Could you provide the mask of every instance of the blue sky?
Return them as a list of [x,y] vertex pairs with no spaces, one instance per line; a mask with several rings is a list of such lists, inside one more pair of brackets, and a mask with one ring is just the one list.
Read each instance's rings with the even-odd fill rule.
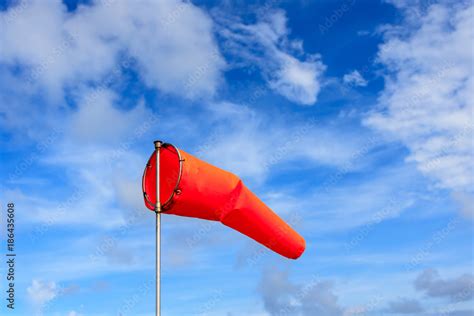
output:
[[[154,215],[143,206],[140,183],[142,171],[156,139],[163,139],[213,164],[238,174],[253,191],[306,238],[308,250],[295,262],[279,256],[234,231],[216,223],[171,216],[163,217],[163,315],[341,316],[356,315],[474,315],[473,236],[473,37],[473,4],[468,1],[355,1],[259,1],[249,4],[242,1],[0,1],[0,112],[2,241],[5,245],[6,203],[16,203],[16,309],[12,312],[1,306],[1,315],[154,315]],[[6,291],[3,263],[1,289]]]

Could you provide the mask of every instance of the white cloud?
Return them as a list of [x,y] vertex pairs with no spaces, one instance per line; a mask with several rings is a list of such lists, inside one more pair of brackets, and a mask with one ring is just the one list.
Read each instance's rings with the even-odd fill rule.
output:
[[362,75],[356,70],[353,71],[344,75],[343,78],[343,82],[350,85],[359,86],[367,86],[368,83],[366,79],[364,79]]
[[215,120],[215,132],[206,142],[206,149],[198,153],[206,160],[243,177],[251,178],[255,180],[263,180],[274,167],[290,161],[297,161],[301,159],[316,164],[335,167],[341,167],[350,160],[352,155],[359,149],[362,142],[362,135],[355,136],[347,133],[340,129],[330,127],[327,123],[317,121],[315,118],[304,119],[288,116],[283,120],[269,119],[259,112],[244,106],[227,102],[222,102],[215,105],[208,117]]
[[453,302],[469,301],[474,298],[474,275],[470,273],[466,273],[451,279],[442,279],[437,270],[427,269],[422,272],[416,279],[414,283],[416,290],[424,292],[428,296],[434,298],[447,298]]
[[[20,65],[27,68],[24,79],[35,82],[46,89],[49,95],[57,100],[62,96],[64,87],[77,87],[79,83],[100,82],[107,75],[120,71],[123,66],[119,62],[124,54],[132,58],[139,73],[148,86],[158,89],[166,93],[173,93],[188,97],[197,97],[211,95],[216,91],[224,61],[219,54],[212,32],[212,20],[200,9],[190,3],[173,0],[165,1],[98,1],[91,5],[81,5],[73,12],[67,12],[65,5],[58,1],[31,1],[18,4],[19,8],[11,7],[5,12],[0,13],[1,29],[0,40],[2,44],[0,52],[0,63],[12,66]],[[193,75],[200,77],[191,84],[187,83]]]
[[307,316],[311,315],[332,316],[343,316],[343,310],[338,301],[338,297],[333,292],[333,284],[329,281],[321,281],[314,275],[307,275],[306,283],[300,284],[292,283],[289,279],[288,272],[275,270],[271,270],[265,271],[259,285],[259,291],[262,297],[265,309],[270,315],[296,315]]
[[50,301],[54,299],[58,294],[58,290],[57,286],[55,282],[42,282],[44,281],[34,279],[31,284],[27,289],[28,297],[35,307],[40,308],[45,304]]
[[[248,67],[253,66],[259,67],[269,87],[277,93],[282,95],[294,102],[306,105],[311,105],[315,103],[321,87],[321,77],[326,67],[321,61],[319,55],[304,54],[302,41],[289,39],[290,31],[287,26],[287,19],[283,10],[265,12],[264,16],[255,24],[248,24],[228,18],[217,17],[217,21],[220,21],[220,33],[226,41],[224,45],[226,52],[232,55]],[[305,55],[303,59],[295,57],[299,55]]]
[[[35,159],[30,168],[38,164],[42,168],[54,170],[55,173],[64,175],[69,179],[62,192],[53,198],[44,198],[44,191],[33,189],[27,194],[22,194],[20,190],[10,189],[5,190],[5,194],[11,198],[15,198],[19,205],[30,205],[31,213],[24,219],[28,222],[37,224],[34,231],[40,238],[43,230],[49,230],[58,225],[89,225],[107,230],[123,224],[132,210],[144,210],[141,190],[140,179],[148,151],[137,150],[137,145],[144,139],[150,138],[158,123],[158,118],[147,110],[142,102],[128,110],[117,108],[118,97],[108,89],[95,92],[93,102],[89,97],[91,93],[84,93],[84,100],[80,100],[78,109],[69,111],[59,123],[65,130],[57,135],[50,145],[41,151],[37,150],[31,154]],[[27,169],[12,178],[21,179],[29,174]]]
[[281,65],[274,75],[270,75],[269,86],[274,90],[292,101],[303,104],[308,105],[314,104],[317,100],[317,96],[320,89],[319,77],[324,69],[323,64],[315,58],[304,61],[300,61],[292,56],[284,55],[281,58]]
[[472,51],[467,47],[474,39],[474,30],[472,26],[473,4],[459,4],[448,6],[437,4],[426,9],[426,15],[417,19],[407,18],[403,28],[398,27],[388,28],[385,41],[380,47],[378,58],[380,62],[387,67],[386,85],[379,99],[379,109],[368,116],[366,124],[404,143],[411,150],[407,160],[416,162],[419,170],[436,181],[438,186],[456,191],[472,192],[474,185],[473,176],[474,172],[473,147],[472,141],[474,124],[473,120],[474,80],[472,64]]
[[[345,181],[344,177],[350,177],[350,170],[338,169],[332,174],[319,180],[320,186],[314,190],[306,190],[304,199],[297,198],[298,193],[290,192],[284,192],[279,194],[265,196],[265,201],[272,209],[277,210],[288,216],[297,219],[302,235],[323,236],[329,233],[347,232],[352,231],[357,237],[347,241],[345,245],[348,249],[360,246],[361,241],[380,223],[399,217],[402,213],[414,206],[417,196],[413,189],[416,185],[412,175],[413,170],[409,168],[391,167],[373,175],[368,179],[360,180],[355,187],[351,181]],[[361,160],[368,159],[369,154],[359,159]],[[304,221],[298,220],[304,217]],[[358,163],[355,158],[354,164]],[[313,246],[308,245],[308,249]]]
[[146,109],[143,100],[130,110],[123,110],[116,107],[119,103],[119,96],[110,90],[101,90],[97,91],[84,93],[79,103],[78,110],[71,115],[71,120],[68,133],[70,133],[71,138],[82,143],[98,143],[105,142],[110,144],[116,142],[131,134],[140,124],[144,122],[153,115],[150,111]]

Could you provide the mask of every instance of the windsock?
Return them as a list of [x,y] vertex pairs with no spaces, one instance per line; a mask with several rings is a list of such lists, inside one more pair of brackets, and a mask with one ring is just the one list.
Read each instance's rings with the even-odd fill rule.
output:
[[[305,240],[276,214],[245,186],[240,178],[233,174],[203,161],[192,155],[180,150],[173,145],[164,143],[159,152],[159,191],[162,213],[218,221],[234,229],[283,256],[296,260],[305,251]],[[156,150],[149,159],[144,172],[142,184],[145,204],[150,210],[156,211]]]

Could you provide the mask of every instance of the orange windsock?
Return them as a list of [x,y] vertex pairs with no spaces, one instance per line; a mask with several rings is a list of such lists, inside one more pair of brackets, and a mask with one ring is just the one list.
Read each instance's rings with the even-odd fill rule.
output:
[[[249,237],[287,258],[296,259],[305,251],[305,240],[247,188],[237,176],[205,162],[181,150],[170,144],[163,144],[159,152],[160,198],[162,213],[219,221]],[[156,150],[151,156],[146,166],[143,177],[143,188],[145,204],[150,210],[155,210],[156,196]]]

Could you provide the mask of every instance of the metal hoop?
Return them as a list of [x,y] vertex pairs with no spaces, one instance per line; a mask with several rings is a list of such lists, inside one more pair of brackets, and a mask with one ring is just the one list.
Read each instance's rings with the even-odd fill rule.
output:
[[[179,185],[181,180],[183,169],[183,165],[184,159],[182,159],[181,153],[177,147],[169,143],[162,143],[162,149],[170,149],[167,147],[173,147],[177,154],[179,161],[179,172],[176,184],[172,192],[170,197],[166,201],[166,202],[161,205],[161,213],[165,212],[167,207],[171,205],[173,198],[176,194],[180,194],[181,190],[179,189]],[[147,194],[145,191],[145,181],[147,168],[148,168],[152,165],[148,162],[147,164],[142,177],[142,189],[144,197],[146,203],[156,208],[156,203],[152,203],[149,199]]]

